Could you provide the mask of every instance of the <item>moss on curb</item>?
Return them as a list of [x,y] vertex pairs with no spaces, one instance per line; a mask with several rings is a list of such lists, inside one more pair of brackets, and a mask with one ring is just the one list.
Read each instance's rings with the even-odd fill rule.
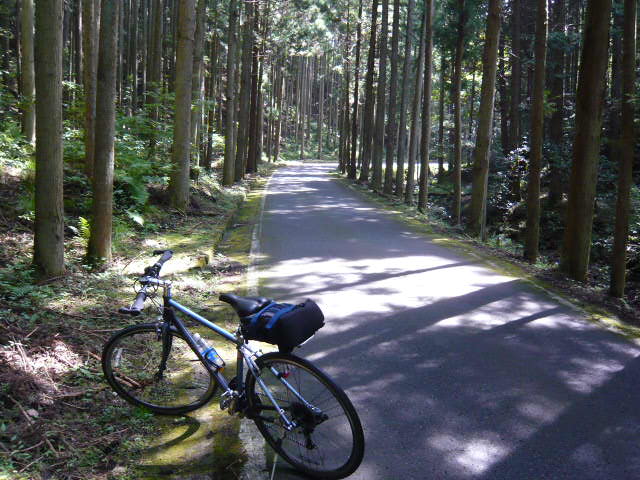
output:
[[599,306],[582,301],[568,295],[552,284],[537,278],[520,266],[492,254],[479,247],[476,240],[455,231],[453,227],[446,229],[440,227],[436,230],[430,222],[428,216],[419,212],[414,208],[390,199],[368,189],[364,186],[353,182],[339,173],[333,172],[332,177],[351,190],[368,201],[373,203],[383,211],[390,214],[419,233],[429,238],[431,242],[455,251],[462,255],[480,262],[488,268],[502,275],[519,278],[555,300],[579,312],[585,319],[606,329],[622,335],[636,343],[640,343],[640,327],[626,323],[610,312]]

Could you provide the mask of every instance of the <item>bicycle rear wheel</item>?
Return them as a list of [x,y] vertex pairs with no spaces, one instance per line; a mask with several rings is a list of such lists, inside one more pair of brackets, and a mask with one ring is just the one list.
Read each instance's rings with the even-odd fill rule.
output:
[[[145,407],[159,414],[182,414],[196,409],[202,406],[213,396],[217,387],[217,383],[204,366],[181,334],[172,328],[163,335],[157,324],[142,324],[126,328],[117,333],[108,341],[103,350],[102,359],[103,372],[107,381],[120,396],[132,404]],[[166,361],[162,369],[164,356]]]
[[296,423],[297,427],[290,431],[284,428],[283,421],[270,400],[265,390],[250,372],[247,377],[246,388],[249,410],[260,432],[275,451],[295,468],[313,477],[334,479],[343,478],[354,472],[361,463],[364,452],[364,435],[359,418],[352,404],[344,392],[324,373],[308,361],[292,355],[274,352],[262,356],[257,359],[261,379],[289,419]]

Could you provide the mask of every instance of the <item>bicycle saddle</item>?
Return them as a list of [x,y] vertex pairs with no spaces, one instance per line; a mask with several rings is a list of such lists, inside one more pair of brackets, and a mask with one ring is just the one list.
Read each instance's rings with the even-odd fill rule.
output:
[[228,303],[237,313],[240,317],[245,317],[255,313],[269,304],[271,300],[265,297],[243,297],[232,294],[221,294],[218,300]]

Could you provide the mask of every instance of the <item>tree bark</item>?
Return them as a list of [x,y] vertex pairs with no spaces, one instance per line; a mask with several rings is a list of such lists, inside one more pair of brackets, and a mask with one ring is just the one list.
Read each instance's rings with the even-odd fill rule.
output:
[[500,134],[502,153],[505,158],[509,155],[510,147],[509,130],[509,126],[508,122],[509,118],[509,103],[506,80],[505,63],[504,58],[505,54],[504,50],[505,46],[504,35],[501,35],[499,46],[499,62],[498,89],[500,97]]
[[160,95],[162,84],[162,64],[163,12],[164,8],[163,4],[163,0],[152,0],[153,4],[153,16],[152,27],[150,61],[149,75],[147,89],[148,87],[148,94],[146,100],[146,104],[155,104],[152,109],[151,116],[156,122],[159,118],[159,110],[158,105],[160,102]]
[[531,139],[527,199],[527,215],[524,253],[525,259],[532,263],[537,262],[539,248],[540,212],[540,174],[542,166],[542,154],[544,130],[544,98],[546,63],[547,23],[547,0],[537,0],[535,47],[535,73],[531,117]]
[[421,164],[419,184],[418,210],[425,212],[427,208],[428,184],[430,153],[431,127],[431,106],[432,84],[433,42],[433,30],[434,0],[427,0],[425,3],[425,29],[423,33],[426,34],[424,77],[422,116],[421,153]]
[[552,26],[553,36],[549,40],[549,64],[548,68],[549,74],[549,85],[550,89],[549,102],[553,104],[554,109],[549,124],[549,140],[553,150],[549,162],[550,173],[549,202],[550,207],[557,206],[561,201],[563,190],[561,161],[564,156],[563,142],[564,124],[564,81],[565,45],[566,39],[564,34],[565,24],[564,0],[556,0],[553,5],[552,12]]
[[[520,144],[520,113],[521,89],[521,0],[513,0],[512,11],[512,42],[511,65],[512,68],[511,79],[510,131],[509,136],[510,143],[509,148],[509,152],[516,150]],[[520,186],[520,176],[519,155],[513,155],[511,195],[514,200],[519,201],[521,197]]]
[[236,46],[236,33],[238,18],[238,13],[237,0],[230,0],[229,5],[229,12],[227,42],[228,47],[227,52],[226,104],[225,129],[225,150],[223,168],[223,185],[228,186],[233,185],[235,178],[235,157],[236,145],[234,136],[235,108],[235,68]]
[[206,145],[206,152],[203,157],[201,165],[207,169],[211,168],[213,157],[213,148],[212,137],[215,127],[218,111],[221,107],[221,102],[219,96],[219,70],[218,63],[220,50],[217,29],[217,15],[215,13],[213,23],[213,33],[209,47],[210,56],[209,69],[209,74],[207,90],[207,99],[211,102],[216,101],[210,104],[207,110],[207,120]]
[[410,69],[412,58],[412,39],[413,17],[414,0],[408,0],[407,15],[407,24],[406,29],[404,58],[402,91],[400,107],[400,113],[398,133],[398,149],[395,184],[395,195],[399,197],[403,197],[404,187],[404,166],[406,154],[407,130],[407,111],[409,102],[410,88],[410,78],[411,74]]
[[22,129],[26,140],[33,145],[35,141],[35,111],[34,107],[35,93],[34,49],[34,11],[33,0],[22,0],[20,16],[21,20],[21,33],[20,37],[21,49],[21,78],[22,110]]
[[355,69],[354,80],[354,92],[351,122],[351,144],[350,163],[348,173],[348,177],[355,180],[357,175],[356,168],[356,155],[358,140],[357,142],[358,118],[359,86],[360,60],[362,28],[362,14],[363,0],[359,0],[358,17],[356,36]]
[[270,10],[271,4],[269,0],[265,0],[264,13],[262,16],[262,24],[261,43],[258,56],[260,63],[258,75],[258,83],[257,87],[258,93],[258,101],[257,124],[255,128],[255,133],[257,141],[256,162],[256,172],[259,164],[262,162],[262,156],[264,140],[264,130],[265,107],[263,83],[263,73],[266,67],[270,62],[267,61],[267,45],[270,40],[270,22],[271,14]]
[[461,192],[462,188],[461,181],[462,141],[461,129],[462,125],[461,110],[461,101],[462,63],[464,48],[466,17],[465,8],[465,0],[458,0],[459,20],[458,18],[456,44],[453,80],[452,78],[453,88],[454,128],[454,161],[453,184],[454,188],[453,209],[453,218],[454,224],[459,225],[461,222]]
[[169,184],[169,189],[171,196],[171,205],[175,208],[184,212],[187,210],[189,204],[191,140],[190,133],[192,86],[193,61],[195,26],[195,0],[179,0],[180,14],[179,12],[178,38],[176,58],[175,95],[175,105],[172,159],[173,168]]
[[235,181],[243,179],[246,172],[248,145],[249,121],[251,97],[251,76],[253,44],[254,40],[253,35],[253,15],[254,9],[253,0],[245,0],[246,15],[245,22],[242,27],[243,31],[242,50],[242,67],[239,100],[237,147],[235,165]]
[[206,19],[206,0],[197,0],[194,41],[193,62],[193,69],[191,82],[192,96],[190,135],[194,160],[194,164],[199,165],[199,144],[198,140],[202,121],[203,101],[203,95],[204,61],[205,17]]
[[[262,62],[259,63],[259,45],[255,40],[253,41],[252,56],[251,83],[248,139],[247,170],[248,173],[253,173],[257,171],[258,155],[258,138],[259,104],[259,82],[262,66]],[[253,30],[255,34],[259,32],[259,2],[255,2],[254,9]]]
[[35,40],[34,45],[36,104],[36,158],[35,181],[34,264],[40,273],[47,277],[52,277],[62,274],[64,270],[64,224],[63,203],[62,82],[62,59],[63,47],[62,40],[63,0],[39,0],[35,13]]
[[324,77],[326,69],[326,57],[318,57],[318,67],[317,71],[318,79],[318,111],[317,130],[318,158],[321,159],[322,157],[323,129],[323,125],[324,120],[323,116],[324,112]]
[[418,143],[419,135],[420,115],[422,102],[423,78],[425,60],[426,40],[427,10],[425,9],[421,22],[419,51],[416,66],[413,101],[411,106],[412,110],[412,117],[410,137],[408,164],[408,171],[406,180],[405,197],[404,199],[405,203],[411,205],[413,202],[415,179],[415,165],[419,147]]
[[97,69],[95,157],[93,183],[92,223],[86,258],[94,265],[99,265],[111,262],[112,228],[114,162],[115,109],[118,37],[118,23],[120,2],[112,2],[107,0],[102,2],[98,65]]
[[[123,103],[123,93],[125,89],[125,85],[123,85],[126,75],[126,70],[124,67],[124,53],[126,52],[125,39],[125,28],[124,23],[125,15],[119,15],[117,26],[118,33],[117,60],[116,64],[117,66],[116,88],[117,94],[117,103],[120,107]],[[120,1],[125,5],[121,5],[121,9],[126,6],[126,1]]]
[[598,159],[600,151],[600,131],[602,123],[602,105],[604,86],[604,76],[606,72],[611,0],[589,0],[587,8],[585,30],[576,101],[576,120],[567,212],[560,267],[562,271],[575,280],[585,281],[588,272]]
[[273,157],[275,162],[278,162],[280,151],[280,141],[282,129],[283,115],[283,109],[285,93],[285,78],[284,73],[285,65],[278,65],[278,70],[276,74],[277,81],[276,82],[276,104],[277,118],[275,119],[274,138],[274,148],[273,146],[274,153]]
[[622,132],[620,144],[620,156],[615,226],[611,270],[610,295],[617,297],[623,297],[625,288],[626,258],[630,212],[630,192],[633,181],[632,173],[635,141],[634,119],[635,111],[633,100],[635,96],[635,76],[636,62],[635,55],[636,49],[637,7],[635,0],[624,0],[624,7],[622,81],[623,98],[622,105]]
[[98,30],[98,11],[100,8],[100,0],[82,0],[83,4],[83,49],[84,53],[83,74],[83,82],[85,98],[85,110],[84,114],[85,122],[84,134],[85,156],[85,172],[90,179],[93,176],[96,110],[96,94],[97,72],[98,50],[97,46]]
[[363,115],[362,142],[362,166],[359,178],[359,182],[368,182],[372,148],[373,135],[373,118],[375,102],[373,83],[374,83],[375,67],[376,37],[377,20],[378,0],[372,0],[371,27],[368,57],[367,64],[367,71],[365,81],[365,102]]
[[399,34],[400,0],[394,0],[394,8],[392,34],[392,44],[390,58],[391,67],[390,80],[388,117],[386,129],[386,161],[385,170],[384,193],[389,195],[393,193],[393,188],[394,174],[393,170],[394,164],[394,159],[396,152],[398,128],[397,121],[397,104],[398,62]]
[[445,172],[444,167],[445,146],[444,145],[444,122],[445,110],[444,106],[445,104],[444,100],[445,96],[445,72],[446,68],[445,57],[445,52],[443,48],[440,53],[441,57],[440,72],[439,103],[439,123],[438,146],[438,183],[443,181]]
[[622,63],[623,49],[622,42],[623,44],[622,35],[624,27],[624,17],[623,13],[619,7],[614,7],[612,3],[613,27],[611,33],[611,50],[610,54],[611,60],[610,85],[610,99],[608,116],[607,135],[607,144],[605,150],[608,156],[611,160],[615,160],[619,158],[619,149],[617,145],[621,130],[621,123],[622,84],[623,68]]
[[384,153],[384,135],[386,100],[387,71],[388,41],[388,20],[389,0],[382,0],[382,12],[381,29],[379,41],[379,65],[378,80],[374,131],[373,142],[373,169],[372,186],[374,191],[380,192],[382,189],[382,160]]
[[478,116],[478,126],[474,156],[472,196],[469,224],[469,229],[474,236],[480,235],[484,239],[486,215],[487,191],[489,168],[489,159],[491,147],[497,64],[498,48],[500,41],[500,34],[502,10],[502,0],[490,0],[483,53],[483,72],[481,90],[480,106]]
[[130,22],[129,59],[129,73],[131,81],[131,109],[132,113],[135,113],[138,107],[138,101],[137,97],[138,89],[138,40],[139,4],[138,0],[131,0]]

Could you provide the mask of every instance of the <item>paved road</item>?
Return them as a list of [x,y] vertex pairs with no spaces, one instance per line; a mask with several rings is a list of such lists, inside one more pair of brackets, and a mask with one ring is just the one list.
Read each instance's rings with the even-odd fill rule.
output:
[[[502,276],[430,241],[375,207],[329,176],[331,165],[308,164],[280,170],[272,180],[266,201],[261,239],[261,293],[287,300],[316,299],[326,313],[327,325],[299,353],[313,360],[332,375],[349,394],[362,418],[367,443],[364,463],[351,478],[371,480],[420,479],[640,479],[640,349],[626,340],[583,321],[578,314],[515,278]],[[302,478],[281,469],[276,478]]]

